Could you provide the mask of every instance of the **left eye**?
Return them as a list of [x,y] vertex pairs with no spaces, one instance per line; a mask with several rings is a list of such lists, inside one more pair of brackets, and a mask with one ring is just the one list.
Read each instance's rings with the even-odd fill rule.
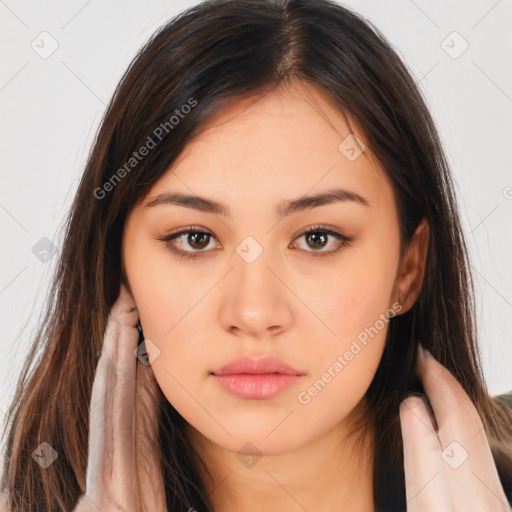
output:
[[[191,227],[191,228],[157,239],[166,243],[170,250],[182,257],[189,258],[197,257],[197,253],[202,253],[207,252],[206,249],[214,237],[211,233],[199,230],[200,228]],[[334,249],[328,250],[320,250],[308,251],[307,249],[303,250],[315,256],[319,253],[322,255],[327,255],[335,253],[352,242],[354,240],[335,231],[319,226],[314,226],[301,234],[295,240],[305,237],[306,242],[310,248],[317,249],[323,249],[328,246],[329,238],[334,238],[337,242]],[[176,247],[181,243],[185,243],[196,250],[190,251]],[[291,246],[296,247],[298,244],[293,241]],[[186,235],[186,242],[182,241]]]
[[[308,252],[312,252],[313,257],[317,255],[313,253],[322,253],[322,255],[327,255],[336,253],[342,248],[350,244],[354,240],[335,231],[326,228],[322,228],[322,226],[317,226],[308,229],[297,238],[305,237],[306,243],[311,248],[320,248],[322,249],[328,246],[329,238],[330,237],[335,239],[335,248],[330,250],[314,251],[305,251]],[[298,245],[294,243],[293,245]]]

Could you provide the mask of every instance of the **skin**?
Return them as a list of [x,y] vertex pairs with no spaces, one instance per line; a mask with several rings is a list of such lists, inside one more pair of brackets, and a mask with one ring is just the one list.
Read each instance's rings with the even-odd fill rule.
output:
[[[422,222],[402,264],[398,267],[398,224],[392,192],[381,170],[366,152],[351,163],[335,148],[346,135],[346,128],[320,92],[310,88],[307,102],[296,90],[270,95],[252,105],[235,105],[221,114],[189,147],[174,169],[155,185],[142,205],[130,213],[123,239],[123,262],[130,290],[123,285],[110,316],[92,393],[86,494],[82,496],[75,511],[110,510],[121,512],[165,512],[165,493],[159,467],[156,391],[158,387],[188,422],[187,436],[214,474],[214,482],[206,481],[216,511],[340,511],[373,512],[372,472],[373,455],[366,437],[359,451],[353,454],[354,438],[346,435],[356,419],[368,412],[363,397],[383,352],[386,326],[307,404],[298,403],[296,395],[320,377],[340,352],[344,352],[356,334],[379,318],[399,297],[406,296],[402,312],[414,304],[422,284],[429,226]],[[420,353],[417,370],[433,408],[439,428],[436,432],[423,401],[417,397],[406,398],[400,408],[408,512],[488,510],[509,512],[481,421],[469,397],[450,372],[427,353]],[[238,355],[275,355],[306,372],[297,384],[269,400],[250,400],[231,396],[212,379],[210,372]],[[299,197],[312,189],[323,190],[340,184],[366,197],[371,208],[348,203],[324,206],[279,220],[272,215],[274,205],[283,198]],[[316,223],[328,223],[356,240],[334,256],[315,259],[289,246],[295,234]],[[218,238],[222,249],[198,260],[179,259],[158,239],[163,233],[198,224]],[[177,206],[144,207],[158,194],[171,189],[224,200],[234,212],[231,220]],[[147,342],[151,339],[151,367],[132,357],[139,337],[134,325],[139,316]],[[236,247],[247,236],[253,236],[265,250],[250,264],[236,253]],[[467,453],[467,459],[455,469],[441,456],[455,439]],[[331,125],[311,106],[314,99],[329,114]],[[248,454],[262,455],[254,464],[246,464]]]
[[[166,512],[164,485],[160,470],[157,420],[158,406],[155,396],[158,386],[151,367],[145,365],[133,356],[139,335],[135,327],[137,315],[136,305],[129,291],[122,284],[119,296],[112,309],[108,322],[102,352],[95,375],[91,399],[88,460],[86,478],[86,493],[80,496],[74,512],[95,512],[99,510],[119,512]],[[427,352],[422,353],[420,345],[417,372],[424,385],[433,407],[439,428],[435,431],[423,401],[417,397],[409,397],[401,404],[400,417],[404,447],[404,466],[408,512],[491,510],[499,512],[510,512],[480,419],[469,397],[453,376]],[[345,509],[363,508],[363,496],[353,494]],[[443,459],[442,453],[450,453],[450,447],[454,440],[460,442],[451,455],[451,459]],[[290,501],[286,510],[294,510],[294,503]],[[0,512],[7,512],[7,506],[1,503]],[[230,510],[217,504],[214,510]],[[370,503],[366,511],[374,510]]]
[[[399,236],[397,211],[390,182],[368,149],[352,162],[337,147],[351,133],[336,109],[315,86],[293,85],[257,99],[239,101],[210,121],[127,219],[123,241],[123,263],[145,334],[161,352],[151,365],[162,392],[189,424],[188,437],[217,477],[209,485],[218,511],[337,510],[342,502],[346,511],[372,511],[373,455],[366,440],[357,454],[352,453],[355,438],[347,435],[355,420],[366,413],[364,397],[383,353],[387,323],[307,405],[299,402],[297,396],[315,383],[366,327],[372,326],[405,295],[402,312],[409,308],[420,291],[428,238],[428,226],[423,222],[407,257],[399,269]],[[306,373],[298,382],[268,401],[235,397],[220,387],[210,373],[239,355],[278,357]],[[345,201],[321,206],[280,218],[274,211],[279,202],[340,187],[363,196],[370,206]],[[229,217],[169,204],[147,207],[159,194],[171,192],[192,194],[224,202],[233,214]],[[196,225],[214,236],[198,246],[188,245],[186,234],[173,246],[196,254],[197,259],[185,259],[173,253],[160,238]],[[354,240],[335,254],[317,253],[338,248],[338,241],[330,235],[325,249],[300,234],[314,224],[323,224]],[[254,262],[248,263],[235,250],[250,235],[264,250]],[[251,467],[241,461],[240,454],[263,456]],[[359,140],[364,141],[364,134],[354,130]]]

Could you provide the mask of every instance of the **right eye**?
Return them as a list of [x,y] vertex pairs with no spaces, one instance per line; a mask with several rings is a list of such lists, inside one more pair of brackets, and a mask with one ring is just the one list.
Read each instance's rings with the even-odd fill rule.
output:
[[[211,233],[201,230],[204,228],[191,227],[158,239],[163,241],[170,250],[182,257],[189,258],[197,257],[197,253],[207,252],[208,247],[213,237]],[[192,250],[192,251],[177,247],[178,246],[183,247],[185,244],[194,249],[200,249],[198,250]]]

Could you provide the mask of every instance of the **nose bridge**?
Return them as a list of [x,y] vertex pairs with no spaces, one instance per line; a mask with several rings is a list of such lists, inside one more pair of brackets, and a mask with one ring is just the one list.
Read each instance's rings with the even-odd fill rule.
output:
[[[278,255],[270,248],[266,248],[253,237],[248,235],[236,248],[236,252],[233,256],[234,267],[232,272],[233,286],[229,287],[231,296],[225,301],[221,315],[225,328],[233,329],[235,327],[242,331],[247,331],[255,334],[270,328],[287,328],[291,318],[291,313],[285,286],[275,275],[281,273]],[[282,281],[286,281],[285,277],[281,277]]]
[[273,298],[278,291],[275,286],[276,278],[269,269],[278,266],[276,255],[269,245],[265,246],[252,236],[248,236],[236,247],[235,272],[240,294],[239,299],[247,304],[253,302],[256,304],[259,300],[263,300],[268,304],[273,302]]

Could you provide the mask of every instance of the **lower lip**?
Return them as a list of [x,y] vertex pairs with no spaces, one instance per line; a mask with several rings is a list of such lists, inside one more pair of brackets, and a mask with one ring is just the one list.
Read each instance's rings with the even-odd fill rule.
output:
[[274,397],[281,391],[295,383],[301,377],[298,375],[291,375],[274,373],[272,374],[243,374],[221,375],[212,375],[222,387],[233,394],[243,398],[254,399],[266,399]]

